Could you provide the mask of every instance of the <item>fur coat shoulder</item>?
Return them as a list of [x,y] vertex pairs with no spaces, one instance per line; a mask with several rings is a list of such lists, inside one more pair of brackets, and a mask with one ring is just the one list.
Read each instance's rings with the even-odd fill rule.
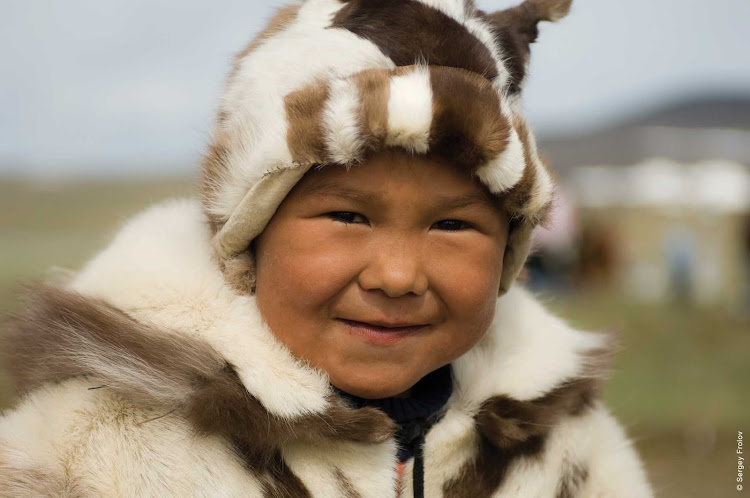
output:
[[[241,295],[228,285],[211,253],[211,228],[197,201],[183,200],[156,206],[129,222],[106,249],[64,286],[44,286],[36,290],[1,343],[22,398],[0,421],[0,497],[60,496],[349,497],[376,498],[414,496],[413,458],[398,479],[393,421],[375,408],[354,409],[334,392],[323,374],[297,361],[273,336],[260,316],[252,296]],[[440,421],[427,432],[424,447],[424,497],[650,497],[651,490],[638,457],[624,431],[598,399],[612,349],[611,336],[572,330],[518,285],[498,300],[496,318],[484,339],[453,364],[454,390]]]

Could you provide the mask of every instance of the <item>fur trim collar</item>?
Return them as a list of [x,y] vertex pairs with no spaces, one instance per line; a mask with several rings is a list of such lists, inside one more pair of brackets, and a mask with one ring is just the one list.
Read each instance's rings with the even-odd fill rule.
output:
[[[138,403],[162,407],[165,413],[180,411],[202,432],[218,433],[253,451],[271,450],[293,439],[334,439],[371,443],[385,442],[393,435],[393,422],[376,409],[352,409],[333,392],[324,374],[300,363],[275,338],[261,318],[252,296],[239,296],[228,286],[211,254],[211,230],[197,201],[175,201],[152,208],[126,225],[111,244],[82,270],[66,289],[42,287],[33,296],[26,311],[18,317],[5,342],[19,388],[25,392],[41,384],[81,375],[92,376],[92,382],[123,393]],[[562,416],[579,412],[593,401],[611,349],[611,336],[574,331],[550,314],[525,291],[516,288],[498,300],[496,318],[485,338],[453,365],[455,384],[444,426],[477,425],[492,447],[509,448],[520,443],[531,444]]]

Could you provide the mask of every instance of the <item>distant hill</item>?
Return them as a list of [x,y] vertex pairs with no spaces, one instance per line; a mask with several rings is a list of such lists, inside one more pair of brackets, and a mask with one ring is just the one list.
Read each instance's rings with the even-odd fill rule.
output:
[[641,116],[626,121],[618,126],[619,128],[637,126],[665,126],[689,128],[734,128],[750,130],[750,98],[730,98],[712,97],[708,98],[677,102],[649,112]]
[[592,132],[572,137],[540,137],[540,148],[543,155],[550,160],[554,168],[563,171],[568,168],[579,165],[632,165],[654,156],[668,157],[677,161],[690,162],[720,158],[750,165],[750,98],[718,98],[710,97],[677,102]]

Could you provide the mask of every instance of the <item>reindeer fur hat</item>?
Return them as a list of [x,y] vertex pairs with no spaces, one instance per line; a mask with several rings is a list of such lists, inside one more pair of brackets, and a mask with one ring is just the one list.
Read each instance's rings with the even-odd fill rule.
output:
[[400,148],[414,154],[438,153],[476,176],[502,203],[512,219],[501,282],[501,295],[511,286],[527,257],[531,230],[544,219],[553,197],[553,181],[536,151],[534,139],[521,114],[520,99],[531,43],[535,40],[539,21],[554,21],[566,15],[572,0],[527,0],[521,5],[489,14],[477,9],[472,0],[308,0],[280,9],[263,32],[238,55],[226,85],[209,150],[203,163],[202,194],[204,208],[215,230],[213,246],[228,282],[244,292],[254,292],[255,272],[251,243],[264,229],[287,194],[311,167],[333,164],[354,167],[382,148]]

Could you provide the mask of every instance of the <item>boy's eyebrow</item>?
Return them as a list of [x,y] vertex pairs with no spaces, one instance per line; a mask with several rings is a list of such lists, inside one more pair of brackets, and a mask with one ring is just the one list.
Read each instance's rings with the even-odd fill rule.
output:
[[[326,180],[307,186],[303,187],[303,192],[308,195],[328,196],[342,198],[356,202],[365,203],[381,204],[383,200],[379,193],[364,191],[344,185],[334,180]],[[432,208],[436,211],[456,209],[476,205],[482,205],[494,208],[495,204],[489,199],[489,195],[483,192],[470,192],[465,194],[457,196],[441,196],[434,198],[435,203]]]
[[335,181],[327,180],[329,181],[321,181],[317,183],[303,187],[303,192],[308,195],[326,196],[337,197],[363,203],[377,201],[378,196],[372,192],[366,192],[343,185]]
[[483,205],[491,208],[493,205],[486,194],[479,192],[472,192],[458,196],[448,196],[436,198],[436,208],[445,210],[456,209],[476,205]]

